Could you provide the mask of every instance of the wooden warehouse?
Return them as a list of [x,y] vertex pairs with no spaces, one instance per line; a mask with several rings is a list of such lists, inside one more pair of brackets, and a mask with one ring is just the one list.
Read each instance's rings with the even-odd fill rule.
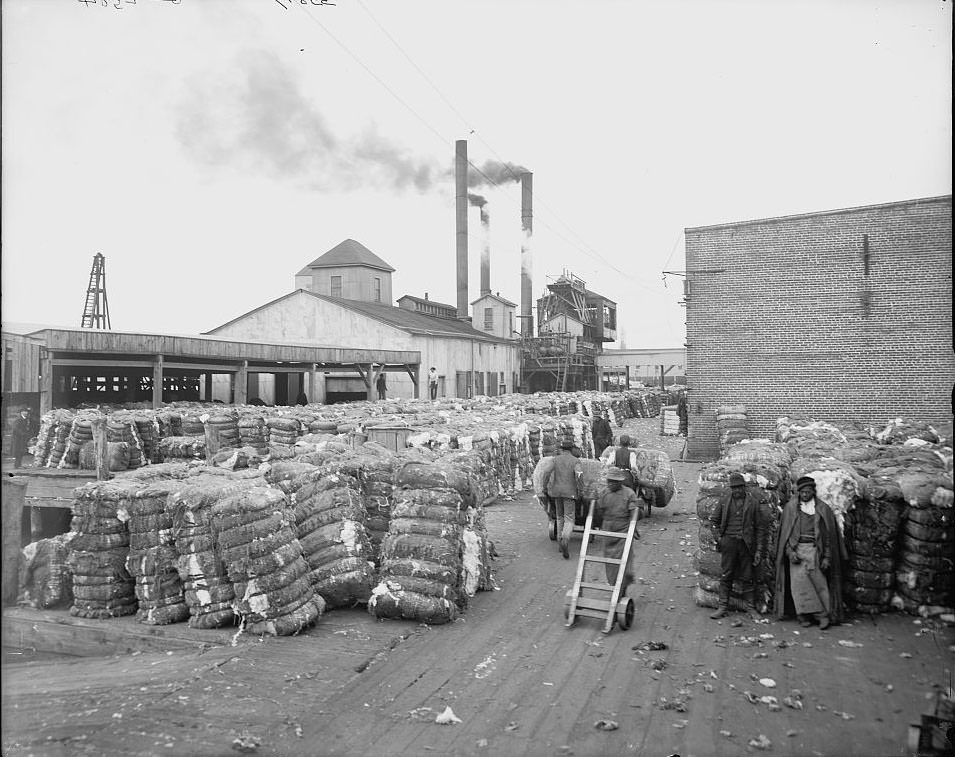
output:
[[[43,328],[26,334],[3,333],[4,359],[3,370],[4,406],[14,402],[35,407],[42,413],[56,407],[73,407],[86,403],[146,403],[155,408],[176,400],[213,400],[213,384],[225,377],[230,390],[226,402],[243,403],[250,399],[249,390],[263,373],[274,377],[277,404],[293,404],[299,391],[323,396],[324,376],[340,374],[357,375],[367,398],[373,397],[375,377],[382,372],[407,375],[417,390],[421,369],[419,352],[410,350],[359,349],[288,343],[269,343],[199,336],[166,335],[80,329]],[[312,401],[335,401],[335,397],[309,396]]]
[[952,322],[952,197],[947,196],[686,229],[687,380],[689,415],[688,457],[715,457],[719,450],[715,412],[722,405],[745,405],[749,431],[756,437],[772,437],[779,416],[880,425],[895,417],[932,423],[952,420],[952,391],[955,380]]
[[[472,326],[471,319],[451,317],[441,303],[406,295],[399,298],[400,308],[391,304],[393,267],[358,242],[347,238],[294,275],[296,290],[262,305],[205,333],[219,337],[270,342],[345,344],[364,349],[395,348],[419,353],[424,375],[433,365],[439,374],[437,397],[493,396],[518,390],[520,366],[520,343],[512,337],[514,304],[493,295],[484,295],[473,303],[475,313],[481,313]],[[387,377],[387,398],[419,397],[417,379],[407,373]],[[327,376],[326,391],[343,396],[363,388],[360,377]]]

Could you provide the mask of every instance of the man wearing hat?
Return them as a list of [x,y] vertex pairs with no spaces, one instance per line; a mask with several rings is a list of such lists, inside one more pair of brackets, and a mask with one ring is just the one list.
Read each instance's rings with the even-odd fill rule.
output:
[[[607,489],[598,499],[595,506],[595,517],[602,516],[602,530],[626,533],[631,519],[636,511],[639,517],[639,500],[634,491],[622,485],[625,478],[623,471],[615,467],[610,467],[606,473]],[[619,560],[622,556],[625,540],[614,538],[604,538],[603,556]],[[630,558],[624,569],[624,575],[620,597],[625,597],[627,588],[634,579],[633,561],[635,557],[631,548]],[[615,584],[618,573],[618,566],[607,562],[605,566],[608,583]],[[639,538],[639,532],[635,529],[635,538]]]
[[632,471],[637,468],[637,455],[631,447],[631,437],[627,434],[621,434],[619,438],[619,446],[608,446],[600,456],[600,460],[606,464],[620,469],[625,477],[623,485],[636,492],[637,490],[634,477]]
[[14,458],[14,468],[20,468],[22,459],[28,453],[29,441],[33,433],[33,428],[29,408],[22,408],[15,419],[13,425],[11,437],[11,451]]
[[796,481],[797,495],[786,506],[782,516],[777,547],[774,613],[776,620],[794,612],[803,627],[810,627],[812,617],[817,618],[821,631],[843,618],[842,582],[844,565],[848,555],[831,506],[816,496],[816,481],[810,476],[802,476]]
[[755,492],[749,492],[745,479],[740,473],[734,472],[729,475],[729,492],[724,494],[711,516],[711,521],[715,527],[717,538],[717,549],[721,554],[721,570],[719,592],[719,608],[710,617],[714,619],[722,618],[729,614],[729,601],[734,580],[739,580],[743,587],[743,597],[750,619],[759,619],[755,607],[754,567],[761,561],[761,548],[764,541],[765,526]]
[[572,438],[564,437],[561,441],[561,452],[554,459],[554,464],[545,482],[545,490],[548,496],[552,498],[555,504],[555,517],[562,526],[558,541],[559,548],[565,559],[569,559],[569,544],[575,522],[575,508],[578,495],[578,481],[583,472],[577,457],[573,453],[574,444]]

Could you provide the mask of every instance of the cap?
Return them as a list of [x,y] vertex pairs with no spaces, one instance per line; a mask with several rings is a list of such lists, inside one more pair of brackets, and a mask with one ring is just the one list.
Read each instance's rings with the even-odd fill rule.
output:
[[729,474],[729,486],[733,487],[740,486],[745,486],[746,484],[745,478],[739,473],[733,473]]
[[797,490],[806,487],[810,487],[815,488],[816,484],[815,480],[810,476],[806,475],[799,478],[796,483]]
[[607,480],[621,481],[625,481],[626,479],[624,472],[620,468],[612,466],[613,467],[608,468],[607,472],[605,476]]

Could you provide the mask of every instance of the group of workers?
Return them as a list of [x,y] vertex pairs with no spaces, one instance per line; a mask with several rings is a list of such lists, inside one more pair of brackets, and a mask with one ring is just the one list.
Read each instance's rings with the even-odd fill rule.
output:
[[[817,623],[822,631],[844,616],[842,585],[848,554],[832,508],[817,496],[816,481],[810,476],[801,476],[796,483],[797,495],[784,506],[776,539],[774,605],[775,620],[794,615],[804,628]],[[730,473],[728,489],[711,515],[721,561],[718,608],[710,617],[717,620],[729,615],[734,582],[740,582],[743,609],[753,621],[759,618],[755,603],[755,570],[763,560],[768,531],[758,486],[748,485],[742,473]],[[606,488],[594,504],[594,521],[602,530],[626,532],[633,517],[639,519],[643,507],[634,475],[637,460],[628,435],[622,433],[617,446],[611,446],[612,432],[605,419],[595,418],[593,433],[596,454],[607,465]],[[548,511],[551,534],[559,525],[558,548],[565,559],[569,559],[569,544],[575,523],[581,468],[573,441],[565,438],[543,485],[552,506]],[[604,556],[620,560],[625,544],[623,539],[604,539]],[[633,550],[624,571],[621,597],[634,579]],[[606,564],[607,581],[615,584],[619,564]]]
[[[848,554],[832,508],[817,496],[816,481],[810,476],[801,476],[796,483],[797,495],[784,506],[776,541],[774,601],[774,618],[779,619],[794,614],[804,628],[817,622],[821,631],[842,619],[844,612],[842,584]],[[709,617],[719,619],[729,614],[731,593],[735,581],[741,584],[744,610],[752,619],[756,619],[754,571],[764,559],[763,546],[767,541],[767,524],[760,505],[758,487],[748,485],[742,474],[732,472],[729,477],[729,492],[722,497],[710,518],[716,533],[721,562],[718,609]]]

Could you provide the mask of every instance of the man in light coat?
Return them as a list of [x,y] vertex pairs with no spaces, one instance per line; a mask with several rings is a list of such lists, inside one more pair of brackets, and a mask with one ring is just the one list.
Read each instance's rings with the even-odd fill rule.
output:
[[579,479],[583,472],[577,457],[572,452],[574,445],[572,438],[564,438],[561,442],[561,451],[554,459],[553,468],[548,475],[545,484],[546,493],[555,501],[555,517],[562,526],[558,540],[558,546],[564,558],[569,560],[569,543],[575,523],[575,510],[579,489]]

